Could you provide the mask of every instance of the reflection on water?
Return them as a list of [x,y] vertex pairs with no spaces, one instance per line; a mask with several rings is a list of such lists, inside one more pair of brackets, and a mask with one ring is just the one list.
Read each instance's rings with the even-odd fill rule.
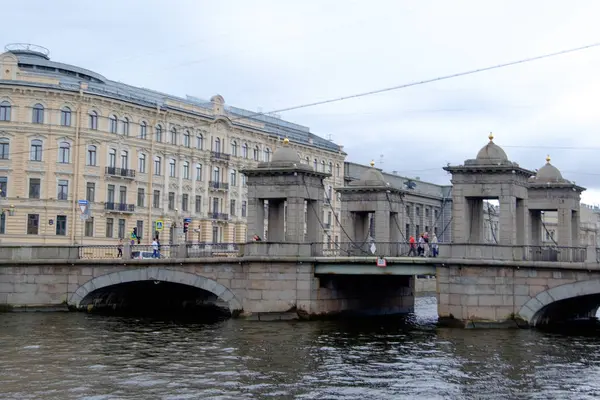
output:
[[416,315],[404,319],[321,322],[257,322],[230,320],[211,324],[111,317],[69,313],[45,314],[0,314],[0,399],[256,399],[474,399],[546,399],[550,398],[589,399],[600,397],[600,342],[596,336],[567,336],[530,330],[479,330],[436,329],[435,324],[436,307],[434,298],[420,298]]

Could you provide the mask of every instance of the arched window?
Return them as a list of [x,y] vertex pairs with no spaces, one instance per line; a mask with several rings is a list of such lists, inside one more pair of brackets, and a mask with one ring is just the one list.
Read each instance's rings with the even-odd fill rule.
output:
[[237,143],[235,140],[231,142],[231,155],[233,156],[237,156],[238,148]]
[[198,181],[202,181],[202,164],[197,164],[196,167],[196,180]]
[[30,153],[30,160],[33,161],[42,161],[42,151],[43,145],[41,140],[36,139],[31,142]]
[[326,168],[326,164],[324,160],[322,160],[321,163],[321,172],[325,172]]
[[117,115],[111,115],[109,118],[109,132],[112,133],[117,133],[118,125],[118,120],[116,116]]
[[124,150],[122,150],[121,153],[121,168],[124,169],[128,169],[129,164],[128,163],[128,151]]
[[3,101],[1,102],[0,103],[0,121],[10,121],[11,119],[11,104],[7,101]]
[[214,167],[213,172],[213,181],[218,183],[219,181],[220,183],[220,168],[218,167]]
[[59,163],[69,163],[70,161],[70,151],[71,147],[69,143],[67,142],[61,142],[59,146]]
[[122,121],[122,134],[126,136],[129,136],[129,128],[130,124],[129,123],[129,119],[126,117],[124,117]]
[[162,142],[162,127],[161,125],[157,125],[155,131],[155,141],[158,142]]
[[314,171],[317,171],[318,164],[318,160],[315,158],[313,161],[313,167]]
[[177,131],[175,127],[174,126],[171,130],[170,135],[170,143],[174,145],[178,144],[177,143]]
[[10,143],[9,139],[5,138],[1,138],[0,141],[0,159],[4,159],[5,160],[9,159],[9,149]]
[[270,162],[270,157],[271,153],[269,148],[265,148],[264,151],[264,162]]
[[248,147],[246,143],[245,142],[242,146],[242,157],[246,159],[248,158]]
[[189,148],[190,146],[190,133],[187,129],[184,133],[184,138],[183,136],[184,142],[184,147]]
[[306,165],[310,165],[310,161],[308,155],[307,157],[306,155],[305,160]]
[[329,162],[328,167],[328,173],[331,173],[329,174],[333,173],[333,163],[331,162]]
[[138,171],[141,173],[146,173],[146,155],[143,153],[139,153],[138,156]]
[[258,145],[254,147],[253,152],[253,158],[255,161],[259,161],[259,156],[260,152],[259,147]]
[[145,121],[141,121],[140,126],[140,136],[139,134],[140,139],[146,139],[147,137],[147,125]]
[[115,168],[116,166],[116,149],[112,148],[110,149],[109,150],[109,155],[108,166],[112,168]]
[[169,168],[170,166],[169,175],[171,177],[176,177],[176,160],[174,159],[170,159]]
[[154,159],[154,175],[159,176],[161,175],[162,171],[162,160],[160,156],[155,156]]
[[97,130],[98,128],[98,114],[97,112],[92,110],[92,111],[89,112],[89,128],[93,130]]
[[336,176],[339,177],[340,175],[340,164],[336,164]]
[[44,109],[43,105],[38,103],[34,105],[33,109],[32,118],[32,123],[39,124],[43,124],[44,122]]
[[87,149],[87,157],[86,164],[89,166],[96,166],[97,164],[97,147],[94,145],[89,145]]
[[220,153],[221,151],[221,142],[219,138],[215,138],[214,142],[214,146],[213,151],[217,153]]
[[183,179],[190,179],[190,166],[188,161],[185,161],[183,164],[182,170],[183,174]]
[[70,108],[65,106],[61,110],[61,117],[60,122],[62,126],[71,126],[71,110]]
[[203,136],[202,134],[198,134],[196,138],[196,148],[202,150],[203,148]]

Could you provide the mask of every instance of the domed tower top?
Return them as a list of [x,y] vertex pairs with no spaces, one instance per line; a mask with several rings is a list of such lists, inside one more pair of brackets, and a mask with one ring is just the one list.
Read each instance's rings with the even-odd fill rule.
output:
[[476,160],[481,163],[497,164],[498,162],[503,163],[509,161],[506,152],[499,146],[493,142],[494,137],[491,132],[488,137],[489,141],[485,146],[480,149],[476,157]]

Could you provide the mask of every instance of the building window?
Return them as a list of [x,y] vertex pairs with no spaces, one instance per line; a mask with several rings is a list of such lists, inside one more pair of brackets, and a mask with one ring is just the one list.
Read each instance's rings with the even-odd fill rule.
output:
[[155,129],[155,141],[158,142],[162,142],[162,127],[161,125],[157,125]]
[[197,164],[196,167],[196,181],[202,181],[202,164]]
[[197,149],[203,150],[203,137],[200,133],[196,138],[196,145]]
[[253,158],[255,161],[259,161],[259,155],[260,151],[258,146],[255,146],[253,150]]
[[121,153],[121,168],[124,169],[128,169],[128,151],[123,150]]
[[182,194],[182,211],[183,211],[187,212],[188,210],[189,199],[188,198],[188,194]]
[[188,148],[190,147],[190,135],[189,131],[186,130],[184,133],[183,140],[184,138],[184,146]]
[[[430,211],[427,207],[425,210],[425,217],[428,218],[430,214]],[[426,230],[427,232],[427,229]]]
[[118,125],[118,120],[116,116],[115,115],[111,115],[109,118],[109,132],[112,133],[117,133]]
[[111,148],[110,150],[109,148],[109,159],[108,166],[112,168],[115,168],[116,166],[116,149]]
[[56,220],[56,235],[66,236],[67,226],[67,216],[63,215],[57,215]]
[[87,220],[85,220],[85,236],[88,237],[93,237],[94,227],[94,218],[89,216]]
[[173,192],[169,192],[168,195],[168,208],[169,210],[173,210],[174,209],[175,199],[175,193]]
[[340,175],[340,164],[336,164],[336,177],[339,177]]
[[59,146],[59,163],[69,163],[70,161],[70,144],[66,142],[61,142]]
[[214,146],[213,151],[217,153],[220,153],[221,151],[221,142],[219,138],[216,138],[214,141]]
[[233,156],[237,156],[238,151],[238,147],[236,141],[232,141],[231,144],[231,155]]
[[58,183],[58,190],[57,199],[60,200],[68,200],[68,180],[59,180]]
[[89,202],[95,202],[95,183],[93,182],[87,182],[86,187],[86,200]]
[[140,133],[139,135],[140,139],[147,139],[147,125],[143,120],[140,124]]
[[183,178],[186,179],[190,179],[190,166],[188,161],[185,161],[183,164]]
[[9,159],[10,142],[9,139],[5,138],[1,138],[0,141],[0,159],[4,159],[5,160]]
[[114,219],[112,218],[107,218],[106,221],[106,236],[107,238],[111,238],[113,237],[114,229]]
[[27,221],[27,234],[30,234],[37,235],[39,231],[39,214],[28,214]]
[[11,119],[11,104],[7,101],[3,101],[1,102],[0,103],[0,121],[10,121]]
[[326,170],[326,164],[324,160],[322,160],[321,163],[321,172],[325,172]]
[[169,168],[169,176],[172,177],[176,177],[176,160],[174,159],[170,159]]
[[242,157],[246,159],[248,158],[248,147],[246,143],[245,142],[242,146]]
[[120,186],[119,199],[119,203],[122,204],[127,204],[127,187],[125,186]]
[[313,167],[314,171],[317,171],[318,169],[317,170],[318,166],[318,161],[319,160],[315,159],[313,161]]
[[89,116],[89,128],[92,130],[97,130],[98,128],[98,113],[95,111],[90,111]]
[[213,174],[213,181],[218,182],[220,181],[220,171],[219,167],[214,167]]
[[197,213],[201,213],[202,209],[202,200],[201,196],[197,195],[196,194],[195,201],[195,212]]
[[97,150],[96,146],[92,145],[89,145],[87,151],[87,165],[90,166],[96,166],[97,164]]
[[33,108],[32,119],[32,123],[37,124],[43,124],[44,122],[44,106],[38,103]]
[[231,186],[236,186],[237,184],[237,173],[235,169],[232,169],[230,172],[230,182],[229,182]]
[[8,178],[6,177],[0,177],[0,197],[6,198],[7,196],[7,186]]
[[154,190],[153,193],[153,207],[156,208],[160,208],[160,190]]
[[[212,199],[212,212],[214,213],[218,213],[219,211],[219,198],[215,197],[213,198]],[[209,204],[210,206],[210,203]]]
[[42,141],[36,139],[31,142],[30,155],[30,160],[33,161],[42,161]]
[[269,148],[266,148],[264,151],[264,162],[270,162],[270,157],[271,153]]
[[3,212],[1,212],[0,215],[0,234],[5,234],[6,232],[6,214]]
[[107,187],[107,202],[110,203],[114,203],[115,197],[115,186],[111,184],[110,183]]
[[146,155],[142,153],[140,153],[138,159],[138,169],[140,173],[146,173]]
[[247,209],[247,201],[243,200],[242,202],[241,209],[241,215],[242,217],[246,217]]
[[126,136],[129,136],[129,129],[130,125],[129,120],[127,117],[124,117],[122,121],[122,134]]
[[71,126],[71,109],[68,107],[63,107],[61,110],[61,121],[60,121],[62,126]]
[[235,216],[236,214],[236,203],[235,199],[231,199],[230,202],[230,215]]
[[40,197],[41,183],[41,179],[39,178],[30,178],[29,181],[29,198],[32,199],[39,199]]
[[119,219],[118,224],[118,238],[120,239],[124,239],[125,237],[125,231],[126,223],[125,219]]
[[218,226],[214,226],[212,230],[212,242],[215,243],[219,243],[219,228]]
[[155,156],[154,161],[154,175],[159,176],[161,175],[161,157],[157,156]]
[[246,175],[241,174],[241,181],[242,187],[246,187],[247,185],[247,179]]
[[177,143],[177,132],[176,128],[173,127],[170,133],[170,143],[174,145],[178,144]]
[[143,220],[137,220],[136,223],[137,233],[137,237],[141,240],[143,234],[144,226]]
[[331,174],[333,171],[333,163],[331,162],[329,162],[328,166],[328,170],[327,172]]
[[144,207],[145,199],[145,192],[144,188],[138,188],[137,197],[137,206],[140,207]]

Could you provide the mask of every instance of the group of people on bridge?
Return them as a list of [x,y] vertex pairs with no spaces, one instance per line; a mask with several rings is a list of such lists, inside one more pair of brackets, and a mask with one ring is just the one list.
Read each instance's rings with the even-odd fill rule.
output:
[[431,257],[437,257],[439,253],[438,239],[435,233],[431,239],[430,239],[427,231],[418,235],[418,240],[412,235],[410,236],[409,241],[409,249],[408,256]]

